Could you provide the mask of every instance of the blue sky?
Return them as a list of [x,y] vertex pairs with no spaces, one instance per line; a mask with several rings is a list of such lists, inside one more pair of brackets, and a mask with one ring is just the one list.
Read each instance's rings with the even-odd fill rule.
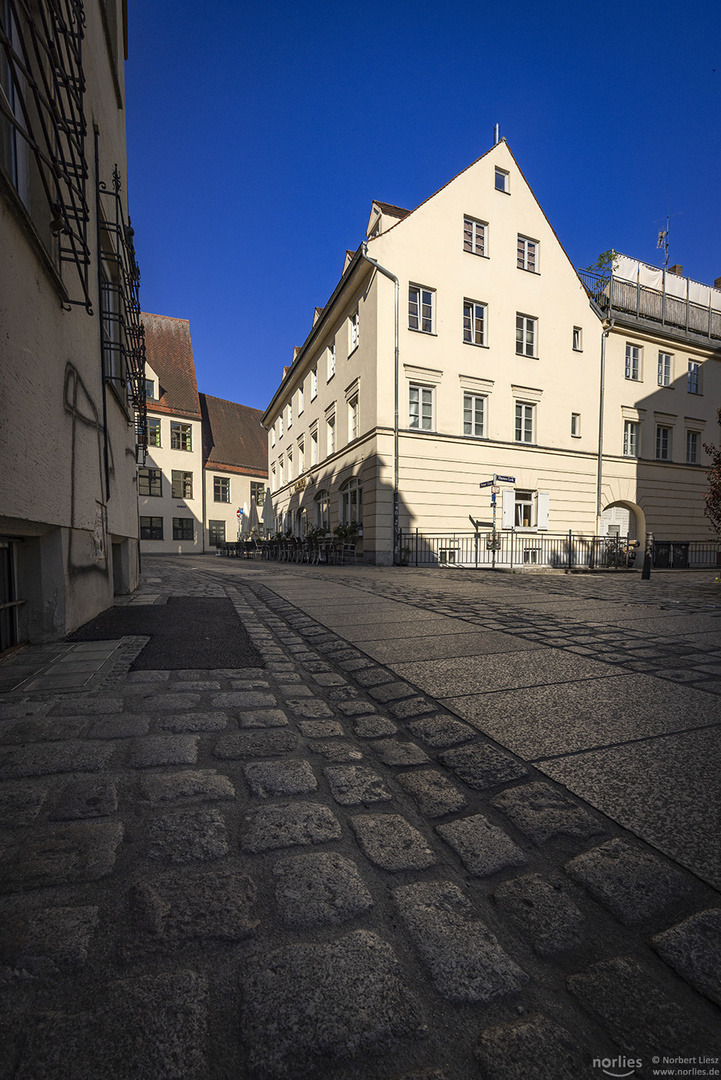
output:
[[391,0],[383,6],[312,0],[264,5],[219,0],[202,8],[188,0],[130,1],[130,55],[126,70],[129,192],[144,310],[190,319],[199,390],[261,408],[267,405],[296,346],[302,344],[311,327],[314,306],[324,306],[341,273],[345,251],[362,241],[373,197],[412,209],[489,148],[496,121],[574,264],[584,267],[610,247],[660,266],[656,235],[671,213],[670,263],[681,263],[686,274],[708,284],[721,275],[721,4],[716,0],[693,0],[686,4],[646,0],[600,3],[446,0],[445,4]]

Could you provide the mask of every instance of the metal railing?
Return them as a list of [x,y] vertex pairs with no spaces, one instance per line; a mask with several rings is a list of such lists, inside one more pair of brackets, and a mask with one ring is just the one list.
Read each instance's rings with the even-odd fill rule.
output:
[[[629,537],[605,536],[591,536],[578,533],[529,533],[512,530],[495,533],[495,541],[491,531],[426,534],[417,529],[401,531],[400,549],[403,564],[416,567],[501,568],[507,570],[528,570],[538,568],[571,570],[578,569],[613,569],[640,568],[643,561],[643,547]],[[658,568],[711,568],[721,565],[721,541],[656,540],[653,545],[652,562]]]
[[594,302],[610,317],[618,313],[626,313],[641,319],[657,322],[663,325],[691,332],[712,339],[721,339],[721,312],[710,305],[702,305],[667,292],[665,288],[659,290],[637,283],[626,281],[616,277],[579,269],[579,275]]

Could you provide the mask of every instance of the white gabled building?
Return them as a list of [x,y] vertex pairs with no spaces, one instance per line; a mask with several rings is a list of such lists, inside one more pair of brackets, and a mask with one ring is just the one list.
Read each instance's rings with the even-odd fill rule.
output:
[[[608,506],[633,516],[636,531],[672,532],[683,523],[684,536],[708,536],[703,514],[704,452],[687,434],[711,430],[719,397],[720,316],[707,314],[708,336],[685,335],[651,318],[629,327],[616,307],[603,309],[603,282],[586,283],[572,265],[504,139],[413,211],[374,201],[364,244],[346,255],[342,277],[326,306],[315,309],[312,328],[265,412],[271,488],[279,527],[295,526],[300,515],[308,525],[358,521],[362,526],[365,560],[388,564],[394,557],[394,506],[400,528],[429,533],[469,529],[469,517],[489,519],[489,498],[478,484],[496,475],[514,478],[501,484],[499,526],[534,533],[573,531],[591,535],[609,526]],[[641,377],[626,378],[626,342],[642,338],[647,357],[675,346],[675,407],[666,386],[657,389],[655,360],[646,362]],[[681,382],[687,360],[702,366],[704,393],[685,396]],[[632,457],[626,420],[639,425]],[[658,429],[674,427],[673,451]],[[685,459],[684,449],[695,445],[697,459]],[[665,484],[675,486],[672,497],[661,494]],[[602,344],[605,388],[601,394]]]

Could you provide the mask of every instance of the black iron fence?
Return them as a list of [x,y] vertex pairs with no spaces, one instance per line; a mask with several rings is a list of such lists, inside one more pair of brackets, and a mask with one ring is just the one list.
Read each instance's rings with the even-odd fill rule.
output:
[[[496,533],[494,538],[492,531],[438,533],[432,535],[416,530],[402,530],[400,540],[401,561],[405,565],[420,567],[432,566],[476,568],[531,569],[535,567],[570,570],[579,569],[623,569],[643,566],[644,547],[630,537],[610,536],[590,536],[579,533],[529,533],[510,530]],[[652,565],[658,568],[689,569],[713,568],[721,565],[721,541],[654,540],[652,551]]]

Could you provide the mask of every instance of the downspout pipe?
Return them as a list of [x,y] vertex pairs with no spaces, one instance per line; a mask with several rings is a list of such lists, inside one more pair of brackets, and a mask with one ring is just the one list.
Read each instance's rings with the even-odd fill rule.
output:
[[605,385],[606,348],[606,341],[614,325],[613,318],[602,328],[600,371],[599,406],[598,453],[596,495],[596,536],[600,535],[602,508],[603,455],[604,417]]
[[361,256],[380,273],[394,282],[395,309],[394,346],[394,441],[393,464],[393,565],[400,565],[399,536],[400,532],[399,525],[399,323],[400,283],[397,277],[367,254],[367,241],[361,244]]

